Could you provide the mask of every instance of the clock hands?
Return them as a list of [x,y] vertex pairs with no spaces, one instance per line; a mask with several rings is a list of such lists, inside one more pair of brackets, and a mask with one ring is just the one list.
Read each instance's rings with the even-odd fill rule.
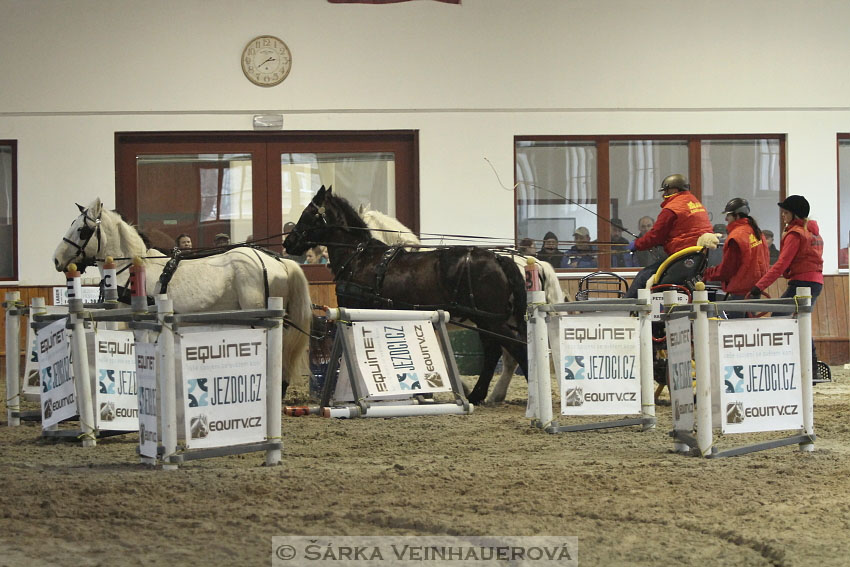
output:
[[276,60],[272,57],[270,57],[267,59],[262,63],[258,65],[258,67],[266,64],[266,63],[275,61]]

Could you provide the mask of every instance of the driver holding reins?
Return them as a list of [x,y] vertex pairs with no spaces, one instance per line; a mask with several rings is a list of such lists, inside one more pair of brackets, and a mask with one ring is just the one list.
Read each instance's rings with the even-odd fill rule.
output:
[[[690,187],[685,176],[681,174],[673,174],[666,177],[661,184],[661,191],[663,195],[662,210],[650,231],[630,243],[629,250],[634,251],[648,250],[658,245],[662,245],[669,256],[688,247],[697,245],[698,238],[705,233],[713,232],[712,224],[702,203],[689,191]],[[644,288],[648,280],[657,270],[664,261],[660,260],[638,271],[625,297],[636,298],[639,289]]]

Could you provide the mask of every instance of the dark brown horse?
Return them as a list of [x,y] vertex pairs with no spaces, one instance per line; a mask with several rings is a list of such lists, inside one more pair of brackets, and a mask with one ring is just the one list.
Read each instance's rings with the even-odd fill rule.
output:
[[302,254],[311,246],[322,244],[328,247],[331,268],[336,282],[338,303],[341,307],[428,310],[442,309],[450,312],[453,320],[470,320],[477,326],[484,348],[484,362],[481,375],[468,398],[474,404],[480,403],[485,399],[502,346],[527,370],[526,331],[526,294],[524,281],[513,261],[482,248],[463,246],[453,246],[422,252],[409,252],[400,247],[391,247],[373,238],[363,220],[346,200],[332,194],[332,190],[322,187],[304,210],[296,226],[286,238],[284,245],[289,254]]

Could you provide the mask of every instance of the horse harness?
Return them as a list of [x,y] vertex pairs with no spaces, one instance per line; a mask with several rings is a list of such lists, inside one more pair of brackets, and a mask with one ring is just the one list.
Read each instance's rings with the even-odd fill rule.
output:
[[[95,260],[101,248],[101,221],[100,214],[95,218],[89,217],[87,208],[77,204],[81,217],[83,217],[83,226],[78,229],[81,243],[80,244],[63,236],[63,241],[76,249],[77,253],[80,257],[80,262],[79,267],[83,268],[97,264]],[[94,259],[89,259],[85,251],[89,243],[93,237],[97,237],[97,251]],[[95,226],[89,226],[90,221]]]
[[[336,283],[336,293],[338,297],[351,299],[377,309],[445,310],[469,317],[484,317],[500,319],[505,315],[485,311],[477,308],[473,291],[471,268],[471,250],[467,250],[462,261],[461,271],[467,282],[469,306],[458,302],[458,297],[461,292],[460,287],[464,277],[458,277],[452,297],[452,301],[446,304],[427,305],[410,303],[389,298],[383,295],[383,289],[384,281],[391,263],[399,254],[404,247],[400,245],[392,246],[386,249],[375,268],[375,279],[373,285],[366,285],[354,282],[349,279],[342,279],[350,262],[366,250],[368,243],[362,241],[342,264],[335,279]],[[347,278],[352,278],[353,270],[348,270]]]
[[[181,260],[201,259],[222,253],[222,249],[218,248],[188,252],[175,248],[170,259],[164,267],[159,279],[159,293],[166,293],[168,285],[177,269]],[[268,278],[268,271],[257,247],[241,244],[239,245],[229,246],[225,251],[238,247],[247,247],[252,249],[261,265],[263,272],[264,294],[266,304],[270,294],[270,286]],[[280,260],[279,256],[275,255],[270,251],[262,250],[265,254],[272,255],[278,260]]]

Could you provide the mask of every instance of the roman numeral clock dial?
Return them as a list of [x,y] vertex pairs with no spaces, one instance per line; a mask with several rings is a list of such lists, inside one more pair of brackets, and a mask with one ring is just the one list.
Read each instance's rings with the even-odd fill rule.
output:
[[243,73],[254,84],[264,87],[270,87],[280,84],[288,75],[291,69],[292,59],[289,49],[285,43],[277,37],[266,35],[262,35],[251,40],[243,50],[241,62]]

